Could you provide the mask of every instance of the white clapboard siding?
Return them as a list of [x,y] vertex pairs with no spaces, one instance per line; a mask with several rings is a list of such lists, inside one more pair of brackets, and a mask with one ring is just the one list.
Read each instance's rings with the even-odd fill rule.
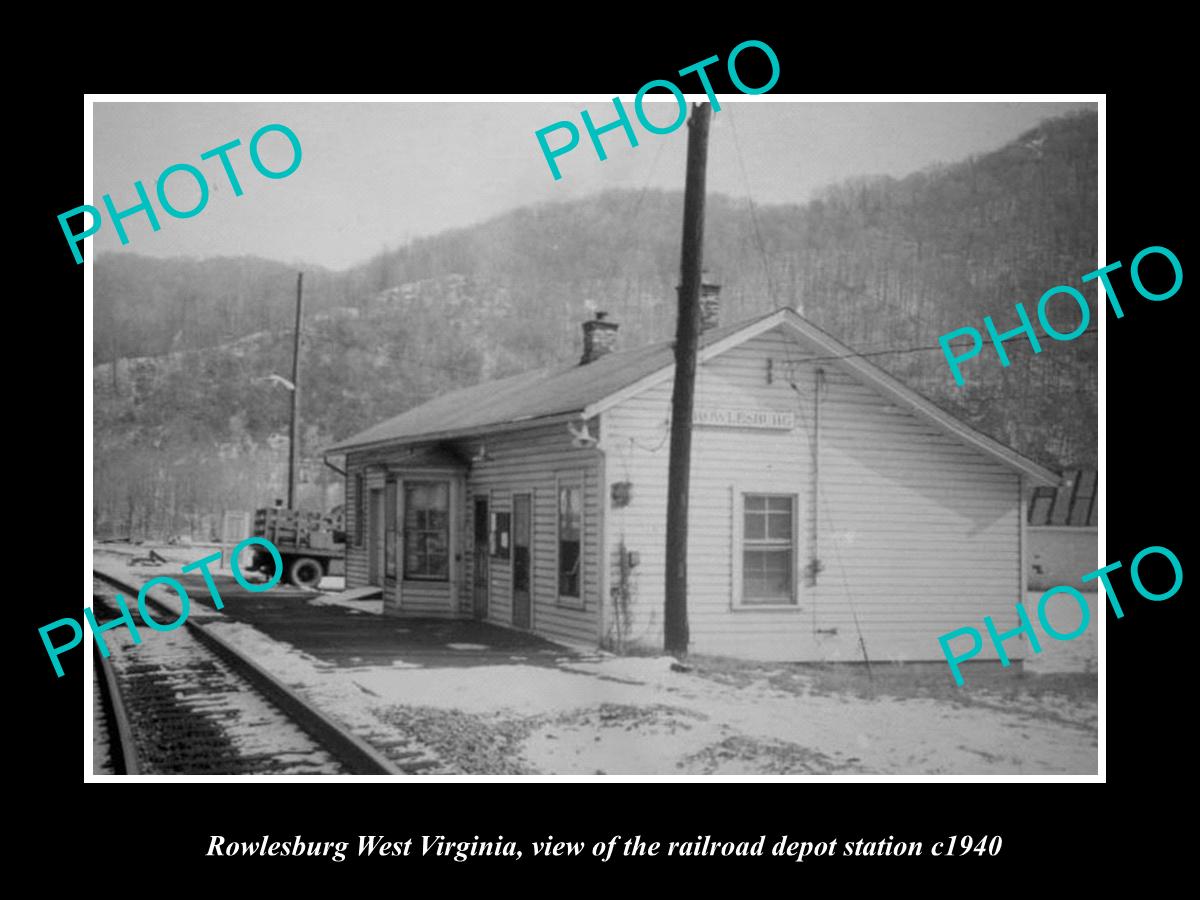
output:
[[[532,597],[531,630],[548,638],[594,646],[598,639],[601,540],[600,511],[601,470],[599,454],[595,449],[576,449],[564,423],[481,437],[455,444],[457,451],[468,459],[476,458],[482,445],[486,458],[473,462],[467,479],[466,500],[468,510],[472,510],[476,495],[489,498],[489,511],[511,511],[513,493],[531,494],[531,589]],[[573,479],[584,488],[581,600],[561,603],[558,596],[557,561],[557,479]],[[512,627],[511,561],[489,557],[489,585],[488,622]],[[463,550],[467,573],[462,608],[464,615],[469,615],[472,606],[474,519],[466,515]]]
[[393,600],[393,608],[389,611],[423,617],[456,617],[459,613],[457,601],[452,605],[450,600],[452,592],[457,599],[458,587],[452,581],[442,582],[405,581],[402,587],[402,596],[398,603]]
[[364,471],[366,460],[360,455],[351,455],[347,461],[347,475],[345,479],[345,504],[347,528],[345,585],[347,589],[369,585],[369,565],[370,541],[376,541],[381,560],[383,551],[383,535],[372,532],[373,524],[370,520],[369,496],[372,489],[384,490],[384,473],[380,470],[366,470],[364,482],[364,519],[366,530],[361,546],[357,546],[356,534],[355,499],[356,473]]
[[[461,441],[449,446],[465,460],[473,460],[465,475],[465,489],[453,491],[454,527],[452,554],[461,557],[451,569],[460,575],[447,582],[407,582],[385,589],[385,614],[466,618],[473,614],[474,498],[487,496],[490,511],[512,511],[512,493],[528,493],[531,497],[532,528],[531,567],[531,630],[550,639],[595,646],[598,639],[601,586],[601,468],[598,450],[574,448],[564,423]],[[557,572],[557,480],[573,479],[584,487],[581,599],[559,602]],[[384,487],[384,471],[370,466],[384,464],[403,468],[409,447],[348,454],[346,508],[353,513],[355,473],[366,470],[366,489]],[[489,557],[489,586],[488,621],[512,628],[511,561]],[[368,510],[368,534],[362,547],[355,546],[352,534],[347,546],[347,588],[368,584],[369,541],[374,539]],[[477,460],[481,446],[486,449],[486,458]]]
[[355,473],[348,470],[343,480],[344,490],[344,519],[346,526],[345,561],[345,587],[348,589],[367,585],[367,549],[365,545],[360,548],[355,546],[357,538],[356,530],[358,526],[354,514],[356,498],[356,482]]
[[[693,432],[689,532],[689,620],[692,652],[781,660],[862,660],[859,632],[871,659],[933,660],[942,658],[937,636],[962,626],[982,627],[983,615],[992,615],[999,629],[1014,628],[1020,588],[1019,476],[969,445],[895,404],[826,360],[820,407],[819,488],[814,506],[811,435],[816,365],[801,362],[808,350],[780,331],[769,332],[714,358],[698,369],[696,406],[795,412],[796,427],[790,431],[696,426]],[[629,580],[629,602],[606,613],[605,643],[622,648],[661,648],[669,410],[672,385],[669,380],[608,410],[602,417],[607,482],[631,481],[633,498],[628,508],[607,510],[609,582],[618,598],[620,581],[617,548],[621,544],[641,557]],[[796,494],[797,607],[771,610],[734,607],[734,494],[742,490]],[[815,511],[818,556],[824,567],[812,588],[803,573],[810,556]],[[1006,646],[1012,658],[1023,656],[1023,642],[1013,639]],[[996,656],[989,643],[980,657]]]

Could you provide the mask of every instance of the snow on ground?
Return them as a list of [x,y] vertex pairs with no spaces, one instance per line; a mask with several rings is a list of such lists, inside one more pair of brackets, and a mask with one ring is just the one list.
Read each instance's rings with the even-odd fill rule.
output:
[[92,691],[92,720],[93,774],[114,774],[109,730],[100,691],[99,680],[101,676],[98,666],[94,671]]
[[[112,572],[139,573],[140,581],[145,581],[158,575],[176,575],[183,566],[223,551],[221,545],[208,543],[186,544],[169,544],[160,542],[137,544],[122,542],[107,542],[94,545],[93,564]],[[229,564],[229,552],[225,551],[219,564],[208,566],[215,573],[232,574]],[[152,552],[163,558],[165,563],[152,562],[149,556]]]
[[[1089,607],[1089,622],[1086,633],[1066,642],[1047,637],[1037,617],[1038,602],[1043,592],[1028,592],[1024,606],[1031,619],[1037,623],[1041,652],[1027,656],[1024,663],[1025,671],[1041,674],[1069,672],[1096,673],[1098,660],[1098,615],[1106,615],[1107,599],[1100,597],[1101,608],[1097,609],[1097,591],[1081,591]],[[1081,611],[1077,601],[1068,594],[1061,594],[1049,599],[1046,605],[1047,618],[1053,628],[1061,634],[1071,634],[1081,623]]]
[[335,668],[270,639],[243,623],[220,623],[209,626],[358,730],[375,722],[419,732],[415,736],[447,762],[449,771],[567,774],[824,774],[842,772],[911,774],[1096,773],[1095,699],[1079,708],[1056,697],[985,697],[975,704],[920,697],[863,698],[848,692],[795,691],[774,687],[764,678],[743,685],[672,669],[670,658],[560,659],[554,666],[508,665],[427,668],[405,665]]
[[[150,543],[137,545],[120,542],[100,544],[94,549],[96,561],[115,574],[121,573],[142,582],[159,575],[175,575],[180,567],[222,551],[221,546],[216,544],[178,544]],[[382,615],[383,600],[347,600],[338,596],[345,584],[344,576],[323,576],[320,587],[322,592],[314,593],[309,603],[316,605],[339,605],[359,612]],[[220,563],[207,567],[215,574],[232,575],[228,551],[222,555]],[[146,562],[151,551],[164,558],[168,562],[156,565]]]
[[[338,667],[264,635],[253,627],[215,617],[208,626],[365,738],[381,745],[414,737],[444,761],[440,772],[580,774],[1095,774],[1097,770],[1095,675],[1024,675],[1014,669],[966,670],[967,687],[956,688],[944,665],[914,676],[915,667],[883,667],[872,683],[844,668],[823,673],[794,666],[695,659],[690,671],[678,671],[669,658],[564,655],[547,664],[421,665],[404,659],[402,648],[390,665]],[[1095,620],[1079,642],[1045,641],[1043,653],[1030,658],[1028,670],[1087,667],[1090,652],[1094,672]],[[1079,622],[1069,618],[1070,606],[1060,597],[1050,619],[1065,632]],[[199,548],[183,548],[182,562],[201,557]],[[1036,615],[1037,593],[1025,607]],[[371,601],[353,601],[353,608],[362,609]],[[336,602],[320,595],[309,603]]]
[[[353,600],[345,599],[334,593],[322,593],[307,601],[310,605],[321,606],[339,606],[347,608],[356,613],[367,613],[379,616],[383,614],[383,599],[365,600]],[[326,586],[322,581],[322,587]]]
[[[354,734],[381,749],[400,747],[417,751],[424,750],[423,735],[396,726],[377,715],[378,698],[358,681],[357,676],[362,670],[355,668],[340,668],[301,651],[289,644],[272,639],[246,623],[215,620],[205,625],[211,632],[231,643],[287,685],[300,691],[316,706],[336,718]],[[428,769],[432,773],[457,771],[452,767]]]

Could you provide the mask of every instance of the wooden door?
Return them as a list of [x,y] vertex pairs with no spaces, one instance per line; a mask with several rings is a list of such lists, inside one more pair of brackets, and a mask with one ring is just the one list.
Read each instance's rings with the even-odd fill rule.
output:
[[368,544],[369,584],[379,586],[383,585],[382,562],[385,526],[383,512],[383,491],[379,489],[371,489],[369,493],[369,525],[367,535]]
[[488,498],[476,496],[474,510],[473,590],[473,608],[475,619],[485,619],[488,613],[489,565],[489,531]]
[[529,494],[514,494],[512,500],[512,606],[513,626],[525,629],[531,628],[531,539],[532,535],[531,510],[531,499]]
[[397,579],[398,541],[397,520],[398,514],[397,491],[397,484],[395,480],[387,480],[385,487],[385,538],[384,545],[385,579],[388,584],[394,583]]

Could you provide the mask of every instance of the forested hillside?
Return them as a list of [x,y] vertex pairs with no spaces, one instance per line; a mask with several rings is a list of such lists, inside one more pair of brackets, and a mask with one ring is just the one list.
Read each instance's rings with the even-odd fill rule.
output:
[[[1052,466],[1096,464],[1096,343],[1092,333],[1070,343],[1052,343],[1038,356],[1011,341],[1009,369],[992,359],[970,368],[967,387],[955,388],[935,341],[941,333],[992,315],[1003,329],[1017,324],[1013,303],[1032,309],[1048,286],[1078,283],[1096,262],[1096,115],[1080,114],[1048,122],[997,152],[899,178],[863,178],[832,187],[809,204],[780,206],[710,195],[707,212],[705,262],[723,284],[723,321],[731,322],[789,305],[979,429]],[[319,447],[452,388],[552,362],[571,363],[579,356],[579,324],[598,308],[620,323],[624,348],[668,338],[673,334],[682,193],[614,191],[576,201],[523,208],[473,227],[419,239],[344,273],[305,268],[304,454],[310,459],[306,502],[329,502],[319,489],[337,480],[319,461]],[[155,260],[119,252],[98,258],[95,268],[95,440],[97,525],[119,530],[184,531],[201,513],[252,506],[281,494],[286,456],[287,392],[265,376],[288,373],[296,268],[259,259]]]

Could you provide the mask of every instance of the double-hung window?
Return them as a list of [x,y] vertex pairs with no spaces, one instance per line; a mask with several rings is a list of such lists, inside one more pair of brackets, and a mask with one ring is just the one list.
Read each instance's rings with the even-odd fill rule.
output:
[[740,545],[733,548],[740,566],[740,584],[736,585],[735,605],[747,607],[762,606],[793,606],[797,604],[796,579],[796,496],[792,494],[742,493],[740,497]]
[[582,484],[560,481],[558,488],[558,511],[557,520],[558,542],[558,594],[561,602],[572,604],[582,604],[582,567],[583,495]]

